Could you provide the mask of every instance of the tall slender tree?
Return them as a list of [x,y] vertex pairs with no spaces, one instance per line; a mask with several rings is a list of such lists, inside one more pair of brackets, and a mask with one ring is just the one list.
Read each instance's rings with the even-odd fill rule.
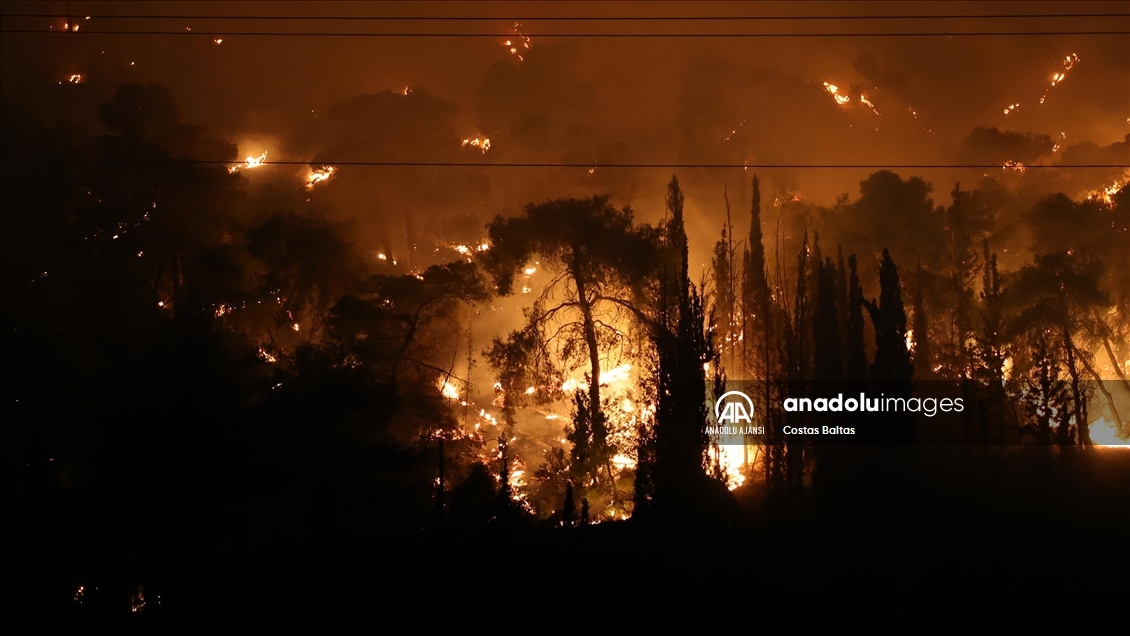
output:
[[[884,248],[880,265],[880,295],[878,300],[864,301],[875,330],[876,351],[871,368],[871,378],[876,389],[888,397],[899,398],[910,398],[912,393],[913,366],[906,341],[907,318],[902,298],[902,288],[897,267],[888,251]],[[891,441],[911,442],[916,439],[913,414],[906,414],[906,417],[891,417],[897,428],[891,432]]]
[[667,216],[663,228],[663,263],[661,267],[653,339],[656,352],[655,471],[655,502],[671,511],[684,510],[694,503],[695,494],[703,485],[707,460],[706,409],[706,373],[704,365],[713,357],[713,348],[706,320],[705,306],[699,290],[689,281],[688,247],[683,214],[683,195],[675,177],[669,184],[666,200]]

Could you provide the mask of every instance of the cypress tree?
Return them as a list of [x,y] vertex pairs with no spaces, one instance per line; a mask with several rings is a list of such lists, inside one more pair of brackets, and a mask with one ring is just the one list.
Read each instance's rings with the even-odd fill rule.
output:
[[853,253],[848,260],[850,274],[848,286],[848,335],[845,348],[846,352],[847,378],[865,389],[868,379],[868,366],[864,334],[864,299],[857,269],[857,259]]
[[[871,368],[871,375],[875,389],[888,397],[899,398],[910,398],[912,391],[913,365],[906,343],[906,328],[907,320],[901,292],[901,286],[897,266],[891,258],[888,250],[884,248],[880,265],[880,299],[865,302],[875,330],[876,352]],[[904,413],[902,417],[896,415],[891,418],[897,427],[890,441],[912,442],[914,438],[912,422],[916,419],[912,413]]]
[[924,307],[925,285],[925,278],[923,268],[919,260],[915,280],[915,293],[913,301],[913,320],[912,339],[914,343],[913,358],[918,379],[927,378],[932,375],[932,350],[928,322]]

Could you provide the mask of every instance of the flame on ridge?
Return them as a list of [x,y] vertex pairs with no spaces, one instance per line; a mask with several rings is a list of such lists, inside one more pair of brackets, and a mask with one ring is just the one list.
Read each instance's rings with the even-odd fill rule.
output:
[[264,163],[267,156],[267,151],[263,151],[258,157],[252,156],[247,156],[244,163],[235,165],[228,168],[228,173],[236,173],[245,168],[250,169],[256,168],[260,166]]

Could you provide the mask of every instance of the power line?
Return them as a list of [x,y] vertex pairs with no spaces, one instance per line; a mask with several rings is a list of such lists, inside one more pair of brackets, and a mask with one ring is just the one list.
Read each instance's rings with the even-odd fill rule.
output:
[[[1054,14],[968,14],[946,15],[937,14],[921,15],[828,15],[806,16],[537,16],[520,17],[498,16],[281,16],[275,15],[253,16],[217,15],[146,15],[138,14],[116,15],[90,15],[98,19],[163,20],[264,20],[287,21],[411,21],[422,22],[463,21],[606,22],[745,21],[808,21],[831,20],[924,20],[987,19],[1057,19],[1130,17],[1130,13],[1058,13]],[[0,18],[25,18],[74,19],[77,15],[39,14],[0,14]]]
[[[786,33],[521,33],[528,37],[545,37],[590,39],[633,38],[662,39],[697,38],[837,38],[864,37],[997,37],[1099,35],[1130,35],[1130,30],[1106,31],[1062,31],[929,32],[870,32],[848,33],[843,32],[805,33],[794,32]],[[337,37],[382,38],[516,38],[515,32],[506,33],[395,32],[288,32],[266,31],[95,31],[88,30],[72,31],[59,31],[36,29],[0,29],[0,33],[9,34],[52,35],[83,35],[195,36],[204,37]]]
[[[719,163],[553,163],[518,162],[481,163],[472,162],[384,161],[344,161],[328,160],[312,161],[290,160],[264,160],[257,166],[332,166],[481,168],[582,168],[587,169],[606,168],[673,169],[904,169],[1001,169],[1006,167],[999,164],[741,164]],[[245,161],[178,158],[153,159],[149,158],[86,158],[64,157],[2,157],[3,162],[84,163],[139,163],[216,165],[243,166]],[[1130,169],[1129,164],[1062,164],[1024,165],[1023,169]]]

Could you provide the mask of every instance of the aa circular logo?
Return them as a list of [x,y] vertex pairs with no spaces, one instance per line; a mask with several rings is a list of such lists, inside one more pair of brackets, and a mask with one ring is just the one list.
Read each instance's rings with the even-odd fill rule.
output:
[[735,390],[724,393],[717,399],[714,406],[715,420],[718,425],[726,425],[739,426],[743,423],[752,424],[754,412],[753,400],[743,392]]

